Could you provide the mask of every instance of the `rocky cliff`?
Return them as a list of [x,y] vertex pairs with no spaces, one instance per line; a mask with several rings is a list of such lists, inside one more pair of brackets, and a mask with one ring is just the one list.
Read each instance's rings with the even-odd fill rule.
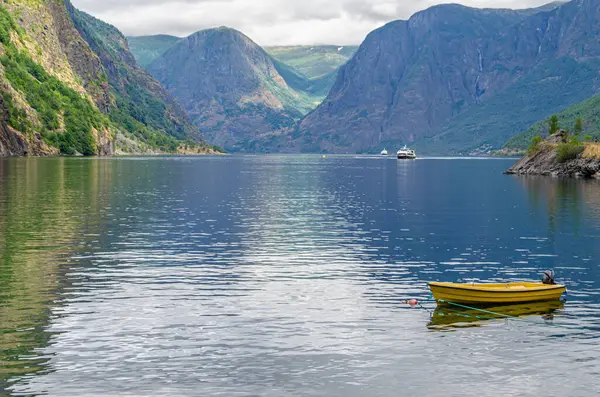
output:
[[60,152],[91,154],[97,153],[108,154],[112,153],[110,128],[101,111],[108,108],[108,87],[105,81],[102,66],[98,58],[75,30],[63,3],[54,1],[42,2],[12,1],[0,5],[0,89],[2,100],[1,135],[0,152],[4,155],[35,155],[54,154]]
[[440,5],[416,14],[410,20],[393,22],[371,33],[351,61],[342,68],[328,97],[317,109],[305,118],[293,136],[295,150],[342,152],[373,151],[383,146],[410,144],[427,153],[463,153],[482,148],[500,148],[510,136],[520,132],[547,115],[591,96],[600,90],[600,81],[597,72],[600,61],[600,48],[596,39],[596,27],[600,22],[600,3],[595,0],[576,0],[563,5],[556,4],[538,9],[521,11],[476,9],[455,5]]
[[226,27],[201,31],[178,42],[148,67],[149,72],[154,76],[175,96],[188,112],[195,123],[206,137],[208,141],[232,150],[246,150],[257,135],[293,128],[296,119],[300,118],[307,110],[313,106],[308,98],[288,85],[272,58],[260,47],[240,32]]
[[578,143],[568,142],[565,130],[559,133],[551,136],[548,139],[530,147],[526,155],[523,157],[506,172],[506,174],[523,175],[542,175],[558,177],[580,177],[585,178],[600,177],[600,144],[591,142],[583,143]]

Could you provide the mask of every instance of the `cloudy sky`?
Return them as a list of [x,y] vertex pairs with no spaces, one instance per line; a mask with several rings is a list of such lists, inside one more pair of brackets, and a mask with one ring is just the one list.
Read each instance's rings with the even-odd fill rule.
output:
[[[71,0],[75,6],[103,20],[113,24],[127,35],[170,34],[178,36],[185,36],[202,29],[221,26],[233,27],[243,32],[261,45],[318,44],[359,44],[370,31],[392,20],[409,18],[413,13],[442,2],[441,0]],[[522,8],[541,5],[552,0],[456,0],[455,2],[476,7]]]

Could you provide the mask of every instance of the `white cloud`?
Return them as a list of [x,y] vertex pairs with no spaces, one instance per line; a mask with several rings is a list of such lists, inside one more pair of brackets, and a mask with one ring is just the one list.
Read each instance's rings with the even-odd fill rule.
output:
[[[127,35],[171,34],[178,36],[186,36],[198,30],[220,26],[227,26],[240,30],[261,45],[310,44],[330,43],[335,44],[359,44],[370,31],[392,20],[409,18],[413,13],[442,2],[438,0],[72,0],[75,6],[105,21],[115,25]],[[456,0],[461,4],[477,7],[522,8],[542,5],[551,0]]]

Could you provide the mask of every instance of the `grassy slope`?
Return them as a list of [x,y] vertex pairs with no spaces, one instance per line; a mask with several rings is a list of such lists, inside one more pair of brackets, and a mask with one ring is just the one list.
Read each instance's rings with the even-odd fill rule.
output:
[[310,80],[314,80],[322,78],[334,72],[351,58],[358,48],[357,46],[341,46],[323,45],[321,46],[290,46],[266,47],[265,50],[273,57],[279,61],[292,67]]
[[156,35],[152,36],[126,37],[129,44],[129,48],[140,65],[145,68],[148,66],[161,55],[174,45],[181,38],[168,35]]

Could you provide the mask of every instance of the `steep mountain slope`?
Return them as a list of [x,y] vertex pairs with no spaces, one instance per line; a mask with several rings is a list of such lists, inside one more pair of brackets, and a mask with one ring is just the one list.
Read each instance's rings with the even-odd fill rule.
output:
[[130,49],[140,66],[145,68],[151,64],[155,60],[163,54],[178,41],[182,38],[168,35],[153,35],[151,36],[147,36],[127,37],[127,41]]
[[[175,96],[188,112],[195,123],[206,136],[208,141],[232,150],[244,150],[256,136],[292,127],[297,119],[314,107],[309,96],[290,87],[279,71],[286,68],[277,66],[270,56],[261,48],[240,32],[227,28],[220,28],[201,31],[178,42],[148,67],[149,72],[154,76]],[[286,73],[294,73],[286,69]]]
[[370,34],[350,62],[341,69],[336,82],[325,102],[307,117],[294,134],[294,150],[350,152],[375,150],[380,147],[409,143],[429,153],[459,153],[484,148],[501,147],[506,140],[548,114],[589,97],[600,90],[598,71],[600,55],[595,37],[599,19],[598,2],[593,0],[578,0],[556,8],[546,7],[537,11],[483,10],[454,5],[437,6],[416,14],[408,21],[395,21]]
[[41,0],[33,2],[28,0],[11,0],[0,5],[0,156],[15,155],[73,154],[78,153],[108,155],[118,151],[134,152],[187,150],[195,152],[213,150],[200,139],[198,130],[186,120],[185,115],[166,91],[153,79],[139,68],[129,53],[119,31],[74,9],[69,1]]
[[169,137],[181,140],[187,139],[201,141],[199,130],[191,124],[188,117],[175,100],[160,84],[138,65],[128,47],[126,39],[116,28],[70,6],[69,10],[77,29],[93,50],[99,57],[106,70],[110,87],[115,99],[115,103],[109,115],[112,120],[122,126],[136,138],[155,146],[174,146],[178,144],[174,141],[168,143]]
[[[575,122],[579,116],[582,120],[583,128],[582,134],[585,136],[589,135],[595,137],[600,136],[600,95],[597,95],[578,104],[569,107],[558,113],[559,123],[560,128],[568,129],[574,131]],[[514,136],[505,144],[504,148],[510,150],[525,150],[530,144],[532,139],[536,136],[548,137],[549,131],[549,127],[550,115],[546,119],[539,121],[522,133]]]
[[91,50],[72,25],[64,3],[54,1],[34,3],[23,1],[12,0],[0,5],[0,156],[58,154],[58,153],[109,154],[113,152],[111,124],[101,111],[106,111],[110,106],[106,76],[98,58]]

